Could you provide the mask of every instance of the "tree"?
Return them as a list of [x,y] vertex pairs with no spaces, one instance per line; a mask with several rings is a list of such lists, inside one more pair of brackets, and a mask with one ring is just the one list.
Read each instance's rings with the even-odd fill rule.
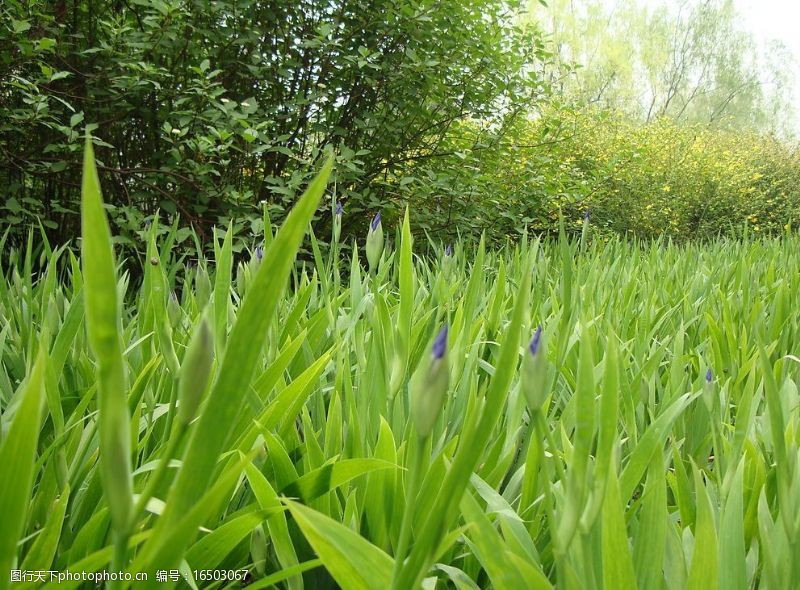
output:
[[[576,63],[581,65],[562,80],[561,90],[579,102],[620,110],[646,122],[664,115],[678,121],[701,122],[738,128],[750,128],[772,132],[784,132],[792,126],[788,87],[792,81],[783,63],[786,53],[773,51],[761,56],[752,36],[737,27],[737,16],[732,0],[682,0],[676,3],[659,2],[592,0],[553,0],[546,9],[532,2],[535,14],[551,37],[558,64]],[[560,69],[554,69],[550,76],[560,75]]]
[[75,235],[80,142],[85,127],[94,134],[100,170],[118,233],[130,236],[155,209],[179,214],[204,234],[213,223],[252,212],[263,202],[280,212],[298,190],[326,148],[338,152],[336,187],[351,213],[385,206],[385,183],[408,162],[434,151],[456,121],[474,118],[499,124],[519,111],[508,107],[513,101],[526,102],[538,91],[536,72],[525,65],[542,57],[541,44],[531,43],[537,32],[528,30],[526,42],[514,25],[518,3],[483,0],[153,0],[58,0],[8,0],[0,10],[0,163],[0,182],[5,188],[6,226],[42,216],[56,240]]

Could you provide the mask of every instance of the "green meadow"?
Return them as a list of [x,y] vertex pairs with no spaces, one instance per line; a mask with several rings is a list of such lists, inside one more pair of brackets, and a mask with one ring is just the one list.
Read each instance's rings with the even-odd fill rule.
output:
[[[796,234],[688,243],[595,238],[590,217],[578,236],[526,236],[495,250],[467,240],[446,245],[418,237],[409,211],[395,224],[365,220],[366,247],[339,243],[339,209],[327,185],[332,162],[325,164],[278,228],[264,215],[264,234],[235,256],[231,231],[216,231],[213,256],[190,259],[173,246],[178,226],[149,225],[141,258],[115,253],[89,142],[83,165],[80,243],[54,249],[38,234],[4,257],[0,282],[0,588],[94,588],[96,583],[80,579],[31,581],[30,572],[116,572],[108,588],[466,589],[793,588],[800,574],[800,413],[798,409],[800,242]],[[333,216],[332,235],[315,237],[307,228],[318,210]]]
[[800,3],[787,0],[0,0],[0,590],[799,590],[800,574],[800,42],[790,22],[800,21]]

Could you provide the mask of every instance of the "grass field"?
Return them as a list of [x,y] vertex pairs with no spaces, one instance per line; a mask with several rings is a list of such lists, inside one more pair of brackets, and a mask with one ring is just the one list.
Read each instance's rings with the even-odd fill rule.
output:
[[[278,231],[270,225],[245,256],[233,256],[231,234],[220,234],[214,258],[189,264],[173,246],[174,229],[162,234],[153,223],[144,260],[115,260],[90,150],[84,167],[82,257],[33,241],[27,251],[4,249],[0,286],[0,587],[91,588],[91,582],[9,582],[21,572],[144,572],[149,581],[109,581],[109,588],[199,587],[394,589],[416,588],[793,589],[800,578],[800,438],[797,382],[800,369],[800,238],[723,241],[677,247],[668,243],[592,242],[590,222],[579,239],[542,242],[528,237],[498,252],[474,245],[413,244],[409,218],[398,228],[372,224],[367,255],[319,248],[305,230],[318,206],[327,207],[325,167]],[[294,261],[302,243],[307,250],[302,266]]]

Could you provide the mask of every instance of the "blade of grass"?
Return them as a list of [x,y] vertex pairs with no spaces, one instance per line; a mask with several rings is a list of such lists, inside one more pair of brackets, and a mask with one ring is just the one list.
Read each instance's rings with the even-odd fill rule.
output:
[[[269,326],[273,323],[275,309],[284,290],[307,225],[316,209],[325,188],[333,161],[329,159],[290,213],[281,229],[264,254],[264,259],[242,304],[230,335],[216,380],[189,439],[183,462],[167,500],[166,508],[156,526],[156,532],[143,549],[141,560],[152,570],[173,568],[178,564],[164,560],[163,544],[167,538],[165,534],[194,503],[207,487],[213,475],[215,464],[230,435],[230,431],[253,376]],[[191,540],[187,538],[173,538],[172,542],[177,544],[175,555]],[[146,587],[155,587],[154,581]]]
[[117,553],[112,565],[120,569],[124,566],[132,505],[131,446],[130,421],[127,405],[127,376],[122,354],[119,329],[120,323],[115,263],[110,231],[103,204],[91,140],[87,135],[83,168],[82,201],[82,265],[86,311],[86,324],[90,343],[97,360],[98,396],[98,423],[100,459],[100,471],[104,492],[110,508],[113,531],[116,541]]
[[46,369],[47,359],[45,349],[41,347],[38,357],[23,391],[22,401],[0,446],[0,511],[3,521],[0,531],[0,590],[4,590],[9,587],[11,569],[17,550],[17,543],[23,532],[35,474],[36,454],[44,402],[44,374]]
[[303,533],[327,569],[343,590],[385,590],[390,585],[393,562],[388,555],[342,524],[322,514],[295,502],[285,500],[286,504]]

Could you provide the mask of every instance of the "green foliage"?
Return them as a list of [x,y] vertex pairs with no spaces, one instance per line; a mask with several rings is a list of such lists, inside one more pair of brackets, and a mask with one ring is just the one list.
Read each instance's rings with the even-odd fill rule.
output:
[[[0,504],[10,515],[0,531],[0,585],[8,587],[9,571],[27,567],[70,572],[122,569],[148,573],[149,581],[117,584],[129,588],[210,585],[196,570],[223,570],[253,583],[247,587],[320,588],[581,588],[788,587],[800,574],[800,510],[798,412],[800,313],[791,296],[800,290],[800,240],[793,232],[774,239],[711,240],[706,244],[585,239],[571,240],[564,230],[556,240],[524,240],[507,248],[471,250],[461,242],[446,256],[413,256],[411,211],[403,224],[399,249],[388,247],[374,273],[364,273],[356,249],[350,261],[336,249],[296,264],[295,256],[325,188],[330,159],[276,233],[270,230],[261,264],[232,263],[226,246],[200,265],[211,269],[215,292],[200,295],[182,265],[146,259],[143,284],[128,293],[127,274],[118,277],[89,149],[86,156],[83,264],[70,252],[13,249],[0,272]],[[428,367],[431,342],[442,324],[448,325],[446,354],[435,354],[446,392],[435,415],[422,415],[426,428],[417,428],[409,376]],[[191,422],[181,418],[185,373],[196,363],[207,364],[216,344],[210,387]],[[117,465],[128,492],[108,481],[106,459],[118,452],[106,426],[123,417],[131,466]],[[528,408],[523,357],[532,353],[526,341],[541,324],[536,407]],[[226,340],[210,342],[209,298],[224,302]],[[174,315],[153,311],[181,281],[183,285]],[[250,281],[215,280],[213,268],[249,275]],[[155,569],[178,570],[183,580],[157,584]],[[94,587],[91,583],[52,581],[44,589]],[[174,350],[182,369],[174,373],[164,355],[165,345]],[[119,363],[131,386],[116,378]]]
[[36,469],[36,447],[41,421],[44,381],[43,377],[46,370],[47,356],[43,347],[25,386],[19,390],[16,396],[17,406],[12,413],[9,407],[4,407],[3,418],[8,419],[8,415],[12,414],[13,420],[0,442],[0,475],[2,483],[0,487],[0,507],[6,514],[5,524],[0,535],[0,588],[4,589],[8,588],[17,544],[25,527],[26,505],[30,496]]
[[[238,219],[233,231],[247,239],[264,231],[259,219],[265,208],[280,218],[327,148],[337,151],[336,191],[348,210],[343,235],[360,234],[371,211],[396,207],[383,188],[384,179],[410,159],[432,150],[451,125],[465,117],[501,121],[511,114],[498,106],[526,100],[536,93],[537,76],[523,67],[546,56],[531,30],[524,35],[513,26],[519,3],[453,0],[428,3],[400,0],[271,1],[241,0],[169,2],[8,0],[0,8],[0,202],[0,230],[10,227],[15,233],[41,218],[51,238],[60,243],[77,235],[80,158],[84,130],[92,132],[108,211],[120,241],[139,249],[144,223],[158,211],[195,228],[202,242],[211,243],[211,227]],[[188,228],[174,237],[185,250],[193,247]],[[315,225],[327,229],[331,216],[321,215]]]
[[[795,148],[748,129],[779,129],[779,114],[789,110],[780,96],[768,97],[752,66],[756,57],[750,39],[734,27],[735,12],[728,1],[688,2],[683,13],[633,3],[615,13],[614,28],[600,27],[603,3],[552,1],[521,17],[522,1],[450,0],[439,2],[338,0],[264,3],[259,0],[167,2],[9,1],[0,6],[0,172],[0,231],[8,230],[7,242],[20,246],[31,226],[58,245],[78,235],[81,143],[91,133],[114,241],[148,258],[158,238],[164,268],[212,247],[215,227],[226,227],[223,262],[244,260],[275,221],[279,223],[325,153],[335,153],[331,210],[315,212],[311,223],[320,241],[303,255],[323,256],[333,235],[340,251],[367,238],[369,219],[380,210],[387,228],[397,223],[407,206],[413,213],[412,234],[450,241],[486,237],[494,246],[529,231],[555,235],[563,214],[567,233],[581,233],[584,212],[592,208],[595,238],[617,233],[649,238],[664,234],[683,240],[725,234],[776,233],[797,225],[800,166]],[[228,310],[217,297],[212,316],[217,353],[223,345]],[[216,273],[214,291],[247,279],[233,269]],[[160,321],[165,360],[175,372],[178,359],[169,345],[168,325]],[[383,237],[373,234],[368,257],[375,268],[383,251]],[[209,270],[201,263],[194,278],[202,295]],[[535,18],[554,34],[544,39]],[[345,206],[342,216],[332,216],[337,201]],[[151,275],[156,284],[175,277]]]
[[796,150],[776,139],[754,133],[713,130],[702,125],[680,126],[665,118],[644,126],[633,124],[618,115],[586,116],[577,122],[579,132],[574,141],[565,142],[562,153],[566,162],[585,176],[594,177],[592,192],[581,207],[591,208],[597,224],[619,233],[632,233],[644,237],[666,234],[680,239],[707,238],[719,234],[742,235],[747,225],[754,234],[777,234],[800,224],[800,159]]
[[81,265],[85,286],[86,326],[89,343],[97,361],[97,398],[99,447],[101,480],[109,507],[115,550],[113,566],[120,567],[124,559],[131,522],[132,494],[131,443],[130,420],[127,401],[128,396],[127,369],[124,362],[119,331],[120,309],[113,248],[109,227],[104,211],[91,140],[87,138],[84,156],[81,217],[82,224]]
[[555,55],[553,66],[546,74],[557,92],[578,103],[604,109],[621,111],[637,121],[651,121],[661,117],[684,122],[709,124],[716,127],[753,130],[789,135],[797,131],[792,93],[794,83],[792,69],[786,63],[792,61],[791,51],[779,41],[773,41],[764,47],[759,46],[759,39],[749,31],[734,0],[683,0],[679,2],[630,0],[619,5],[601,0],[551,0],[545,8],[530,0],[531,18],[548,33]]
[[[580,233],[586,211],[591,211],[593,236],[606,238],[611,234],[633,235],[649,239],[664,235],[680,240],[705,239],[718,235],[778,234],[800,225],[800,154],[792,146],[774,138],[751,132],[712,129],[705,125],[684,125],[663,117],[648,124],[635,123],[623,114],[591,110],[560,109],[546,112],[539,119],[518,121],[499,138],[475,124],[462,124],[449,142],[453,149],[419,167],[414,176],[441,175],[442,184],[421,185],[408,195],[421,227],[449,239],[471,235],[476,239],[484,231],[496,244],[527,229],[537,233],[556,234],[562,215],[569,233]],[[481,138],[483,145],[469,145]],[[452,175],[465,170],[460,179]]]

